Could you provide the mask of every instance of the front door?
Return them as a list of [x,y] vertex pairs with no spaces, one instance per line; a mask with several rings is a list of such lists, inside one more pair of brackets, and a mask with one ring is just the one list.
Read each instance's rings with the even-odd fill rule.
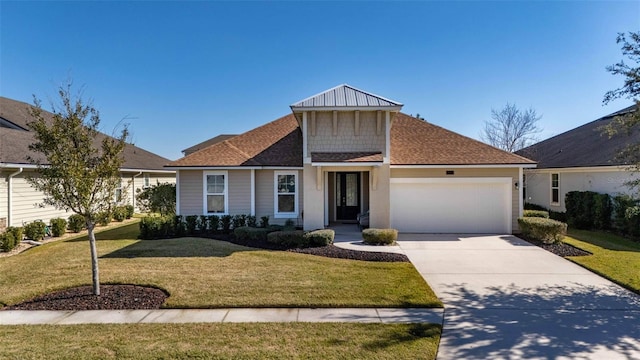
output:
[[340,221],[355,221],[358,213],[360,212],[360,172],[338,172],[336,175],[336,219]]

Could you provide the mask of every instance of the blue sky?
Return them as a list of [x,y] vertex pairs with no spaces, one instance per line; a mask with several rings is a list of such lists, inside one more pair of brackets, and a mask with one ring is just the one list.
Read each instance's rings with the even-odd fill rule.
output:
[[492,108],[499,109],[509,102],[523,108],[532,107],[543,116],[541,139],[558,134],[630,104],[629,99],[602,106],[604,92],[619,87],[623,80],[606,72],[605,67],[622,59],[620,47],[615,41],[617,32],[640,31],[640,1],[577,2],[292,2],[156,2],[148,1],[126,2],[15,2],[1,0],[0,5],[0,95],[31,103],[33,93],[46,105],[55,98],[56,88],[71,78],[102,114],[103,130],[108,134],[123,117],[130,125],[134,144],[171,159],[180,158],[181,150],[218,134],[243,132],[287,114],[291,103],[343,83],[404,103],[403,113],[419,114],[433,123],[477,139],[485,121],[490,118]]

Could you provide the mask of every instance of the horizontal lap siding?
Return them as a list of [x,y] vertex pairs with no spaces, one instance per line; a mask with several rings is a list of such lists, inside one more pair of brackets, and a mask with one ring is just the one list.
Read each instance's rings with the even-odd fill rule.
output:
[[128,186],[128,203],[135,206],[136,211],[140,211],[137,200],[134,200],[135,196],[144,190],[144,180],[145,174],[149,174],[149,186],[153,186],[166,183],[175,184],[176,182],[176,177],[172,174],[160,173],[144,172],[140,175],[137,173],[130,173],[123,176],[123,186]]
[[180,202],[180,215],[200,215],[204,214],[203,207],[203,171],[195,170],[179,170]]
[[[255,170],[256,194],[256,216],[258,220],[263,216],[269,216],[271,224],[283,224],[288,219],[274,219],[274,170]],[[302,171],[296,170],[298,177],[298,204],[299,212],[298,221],[301,225],[302,214],[303,210],[303,190],[304,186],[303,181]],[[322,204],[317,205],[321,206]]]
[[[42,220],[47,223],[50,219],[59,217],[66,218],[73,213],[64,210],[60,210],[48,205],[43,205],[44,196],[42,192],[37,191],[26,181],[26,171],[13,178],[12,200],[13,204],[11,226],[21,226],[25,223],[31,222],[37,220]],[[28,174],[33,176],[33,171]]]
[[251,208],[251,170],[231,170],[227,172],[229,177],[228,181],[229,187],[228,193],[229,199],[229,215],[246,214],[250,214]]
[[[518,172],[518,168],[481,168],[473,169],[457,168],[453,169],[443,168],[437,168],[433,169],[391,169],[391,178],[450,178],[461,177],[465,178],[482,177],[512,177],[512,184],[514,184],[519,181]],[[512,228],[514,232],[518,229],[517,219],[519,214],[519,205],[520,199],[519,190],[512,185],[511,188],[512,194],[511,200],[512,202]],[[455,175],[446,175],[447,170],[453,170]]]

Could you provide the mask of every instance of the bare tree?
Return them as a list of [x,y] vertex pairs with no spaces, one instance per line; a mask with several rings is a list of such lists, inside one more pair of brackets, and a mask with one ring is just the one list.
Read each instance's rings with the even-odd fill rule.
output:
[[28,147],[40,156],[29,157],[29,161],[37,167],[38,175],[27,178],[29,182],[36,190],[44,192],[44,203],[60,209],[70,210],[84,217],[88,233],[91,256],[93,288],[94,295],[100,295],[97,249],[94,229],[98,216],[101,212],[110,211],[115,197],[116,189],[120,187],[121,178],[120,169],[124,161],[122,153],[129,133],[125,125],[120,135],[116,138],[101,135],[98,131],[100,120],[98,111],[90,105],[85,105],[80,98],[74,98],[71,93],[71,83],[58,90],[62,106],[53,106],[51,119],[43,113],[39,100],[34,98],[35,106],[30,108],[30,114],[33,120],[27,124],[34,134],[35,142]]
[[485,126],[481,136],[482,140],[494,146],[507,151],[512,152],[519,150],[537,141],[534,135],[542,131],[537,125],[537,122],[543,117],[538,115],[534,109],[530,108],[526,110],[522,111],[515,106],[517,105],[507,103],[504,108],[498,111],[492,108],[492,120],[485,122]]

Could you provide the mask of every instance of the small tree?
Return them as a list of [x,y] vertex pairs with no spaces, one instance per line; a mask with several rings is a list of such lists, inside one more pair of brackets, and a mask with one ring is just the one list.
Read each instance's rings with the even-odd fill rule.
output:
[[115,190],[121,186],[120,168],[124,160],[122,154],[128,134],[126,125],[117,139],[98,133],[100,121],[99,112],[90,105],[84,104],[80,97],[71,96],[71,84],[58,90],[62,106],[52,105],[52,118],[45,117],[39,100],[34,96],[34,106],[29,109],[33,120],[27,124],[33,132],[35,141],[29,148],[40,156],[28,157],[29,161],[37,166],[38,174],[27,179],[36,190],[44,192],[44,203],[60,209],[70,210],[83,217],[87,227],[91,254],[93,289],[94,295],[100,295],[98,260],[94,230],[98,214],[110,210],[113,205]]
[[[640,31],[636,32],[629,32],[627,38],[627,34],[619,33],[617,39],[618,44],[622,43],[622,53],[630,59],[635,65],[630,66],[621,61],[613,65],[606,67],[607,71],[614,75],[621,75],[625,78],[624,85],[617,89],[609,91],[605,94],[603,102],[605,105],[616,99],[622,98],[631,99],[636,103],[636,110],[618,116],[603,130],[611,137],[619,133],[630,135],[635,131],[640,131]],[[618,157],[626,163],[630,165],[630,171],[640,173],[640,143],[636,142],[628,145],[618,153]],[[635,189],[640,193],[640,178],[637,178],[626,183],[631,189]]]
[[485,126],[481,136],[482,140],[494,146],[509,152],[513,152],[521,149],[529,145],[535,141],[534,134],[538,133],[542,130],[536,124],[541,118],[534,109],[530,108],[524,111],[519,110],[515,105],[507,103],[504,108],[499,111],[492,109],[492,120],[485,122]]
[[138,193],[136,197],[140,209],[146,212],[157,212],[163,215],[174,215],[176,212],[176,184],[164,183],[155,185],[142,190],[138,189]]

